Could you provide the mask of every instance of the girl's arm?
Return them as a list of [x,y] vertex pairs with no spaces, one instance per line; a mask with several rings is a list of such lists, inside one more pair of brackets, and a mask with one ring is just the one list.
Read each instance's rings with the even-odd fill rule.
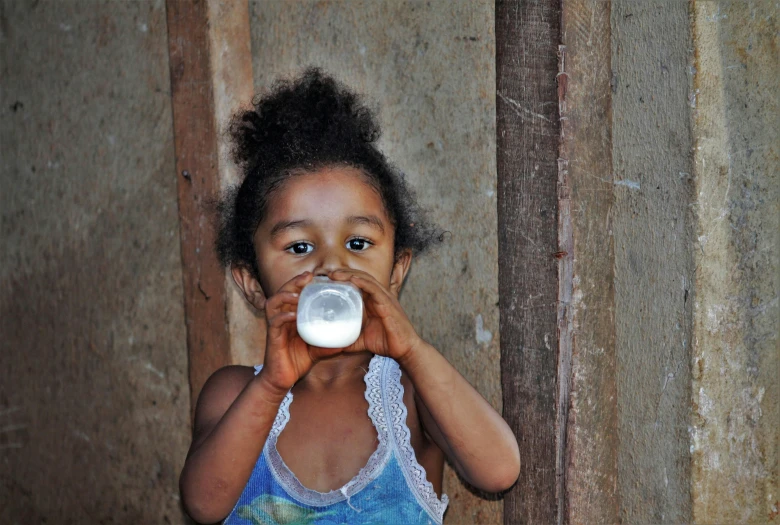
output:
[[520,471],[520,460],[518,444],[509,426],[493,408],[476,390],[434,347],[420,340],[420,346],[409,352],[399,363],[414,386],[418,409],[423,427],[448,458],[460,476],[473,486],[487,492],[500,492],[511,487],[517,479]]
[[221,369],[211,376],[201,392],[196,410],[193,441],[180,478],[180,491],[185,509],[194,520],[203,523],[215,523],[225,518],[234,506],[247,482],[263,447],[286,391],[280,391],[272,386],[264,379],[262,371],[255,377],[252,368],[233,366]]
[[476,488],[490,492],[498,492],[510,488],[519,475],[520,463],[518,444],[509,426],[492,407],[438,351],[419,337],[400,306],[396,293],[391,292],[367,273],[356,270],[338,270],[331,273],[331,279],[352,282],[364,291],[367,321],[358,341],[345,351],[367,350],[396,359],[412,382],[419,400],[421,418],[424,428],[446,455],[461,476]]
[[215,373],[207,382],[200,395],[196,412],[193,442],[180,478],[180,488],[185,509],[198,522],[213,523],[226,517],[240,496],[265,443],[281,403],[289,390],[312,366],[313,360],[335,350],[325,349],[312,350],[297,334],[295,321],[299,292],[313,277],[308,271],[288,281],[264,306],[267,324],[266,350],[263,370],[253,378],[251,369],[240,367],[226,367]]

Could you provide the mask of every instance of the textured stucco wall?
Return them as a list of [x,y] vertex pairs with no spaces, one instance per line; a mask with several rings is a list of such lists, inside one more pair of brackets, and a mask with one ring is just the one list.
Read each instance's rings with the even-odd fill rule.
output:
[[778,222],[778,86],[777,4],[763,1],[709,1],[684,2],[613,0],[612,29],[614,166],[616,190],[615,212],[616,327],[618,348],[619,482],[623,518],[628,522],[767,523],[778,517],[778,429],[780,425],[780,357],[778,343]]
[[189,408],[170,100],[164,1],[124,2],[4,0],[0,2],[0,145],[0,335],[0,522],[7,524],[54,523],[185,523],[178,502],[178,476],[189,439]]
[[615,294],[619,437],[618,478],[622,517],[626,523],[684,523],[690,521],[690,469],[688,428],[690,417],[690,357],[693,262],[691,253],[692,231],[689,208],[692,181],[689,94],[690,26],[687,2],[659,0],[612,0],[612,52],[614,204],[613,213],[615,252]]
[[693,5],[695,63],[693,119],[696,196],[693,207],[697,218],[696,243],[693,251],[696,263],[692,395],[694,413],[691,445],[692,457],[693,516],[696,523],[776,523],[780,496],[778,457],[780,426],[780,362],[778,293],[780,289],[779,257],[780,235],[780,198],[778,184],[780,145],[778,126],[780,91],[780,58],[778,54],[778,3],[761,1],[696,1]]
[[[420,200],[440,226],[451,232],[445,244],[414,263],[401,300],[421,335],[436,346],[496,407],[501,408],[498,335],[495,173],[495,79],[493,3],[488,1],[426,2],[387,1],[375,2],[346,1],[326,2],[303,1],[293,3],[250,1],[255,87],[264,90],[280,74],[291,75],[310,64],[321,66],[366,95],[379,106],[384,131],[382,145],[386,153],[407,173],[418,192]],[[495,523],[501,520],[501,502],[487,502],[472,496],[448,470],[444,486],[452,501],[446,518],[449,523]]]

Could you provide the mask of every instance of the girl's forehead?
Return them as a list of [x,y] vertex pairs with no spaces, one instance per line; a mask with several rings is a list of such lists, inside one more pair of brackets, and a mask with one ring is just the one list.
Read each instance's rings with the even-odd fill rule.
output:
[[377,190],[369,183],[365,174],[356,168],[348,167],[331,167],[309,173],[294,175],[278,188],[270,199],[265,221],[271,222],[282,219],[313,219],[320,218],[326,220],[349,216],[370,214],[378,216],[384,222],[389,222],[382,200]]

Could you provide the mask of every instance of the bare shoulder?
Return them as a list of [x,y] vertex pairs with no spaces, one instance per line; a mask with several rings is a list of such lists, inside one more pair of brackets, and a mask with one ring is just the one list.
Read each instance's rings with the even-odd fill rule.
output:
[[198,440],[201,435],[210,431],[219,421],[232,404],[255,375],[255,371],[253,367],[233,365],[221,368],[212,374],[204,385],[199,395],[196,407],[194,427],[194,441]]
[[254,367],[233,365],[221,368],[213,373],[205,383],[199,395],[196,410],[196,422],[199,415],[206,415],[206,413],[221,412],[220,416],[225,412],[255,375]]
[[216,370],[209,378],[204,385],[201,394],[212,395],[216,393],[224,394],[235,389],[242,390],[246,383],[253,378],[255,374],[255,370],[252,366],[230,365]]

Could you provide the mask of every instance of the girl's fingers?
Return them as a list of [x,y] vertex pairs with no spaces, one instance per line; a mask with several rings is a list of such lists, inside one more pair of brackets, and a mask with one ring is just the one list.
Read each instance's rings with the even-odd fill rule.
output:
[[297,306],[299,298],[299,294],[295,292],[279,292],[268,300],[266,304],[266,312],[273,316],[277,310],[288,311],[292,310],[289,308],[283,308],[286,306]]
[[363,338],[362,344],[373,351],[381,353],[386,352],[392,356],[399,356],[409,348],[418,337],[396,297],[392,294],[372,276],[364,272],[353,270],[337,270],[332,273],[332,280],[349,281],[359,287],[364,294],[364,305],[369,315],[364,317],[365,321],[361,334]]
[[402,311],[400,304],[395,297],[371,276],[356,273],[349,277],[349,281],[359,287],[365,295],[365,299],[364,304],[367,311],[382,318],[389,316],[394,316],[397,312]]
[[361,271],[353,270],[336,270],[331,273],[331,279],[341,281],[351,281],[362,290],[371,296],[375,301],[379,302],[386,303],[392,299],[390,293],[371,275]]
[[297,293],[301,291],[302,288],[312,280],[313,276],[311,272],[307,271],[293,278],[282,286],[277,293],[282,292],[293,292]]
[[285,324],[295,320],[297,316],[297,312],[293,311],[294,312],[281,312],[276,314],[269,319],[268,318],[268,323],[269,329],[276,329],[281,328]]
[[296,310],[299,298],[299,292],[312,278],[311,272],[305,272],[293,278],[282,286],[279,291],[266,301],[265,309],[267,318],[270,320],[274,315],[278,311],[290,312]]

